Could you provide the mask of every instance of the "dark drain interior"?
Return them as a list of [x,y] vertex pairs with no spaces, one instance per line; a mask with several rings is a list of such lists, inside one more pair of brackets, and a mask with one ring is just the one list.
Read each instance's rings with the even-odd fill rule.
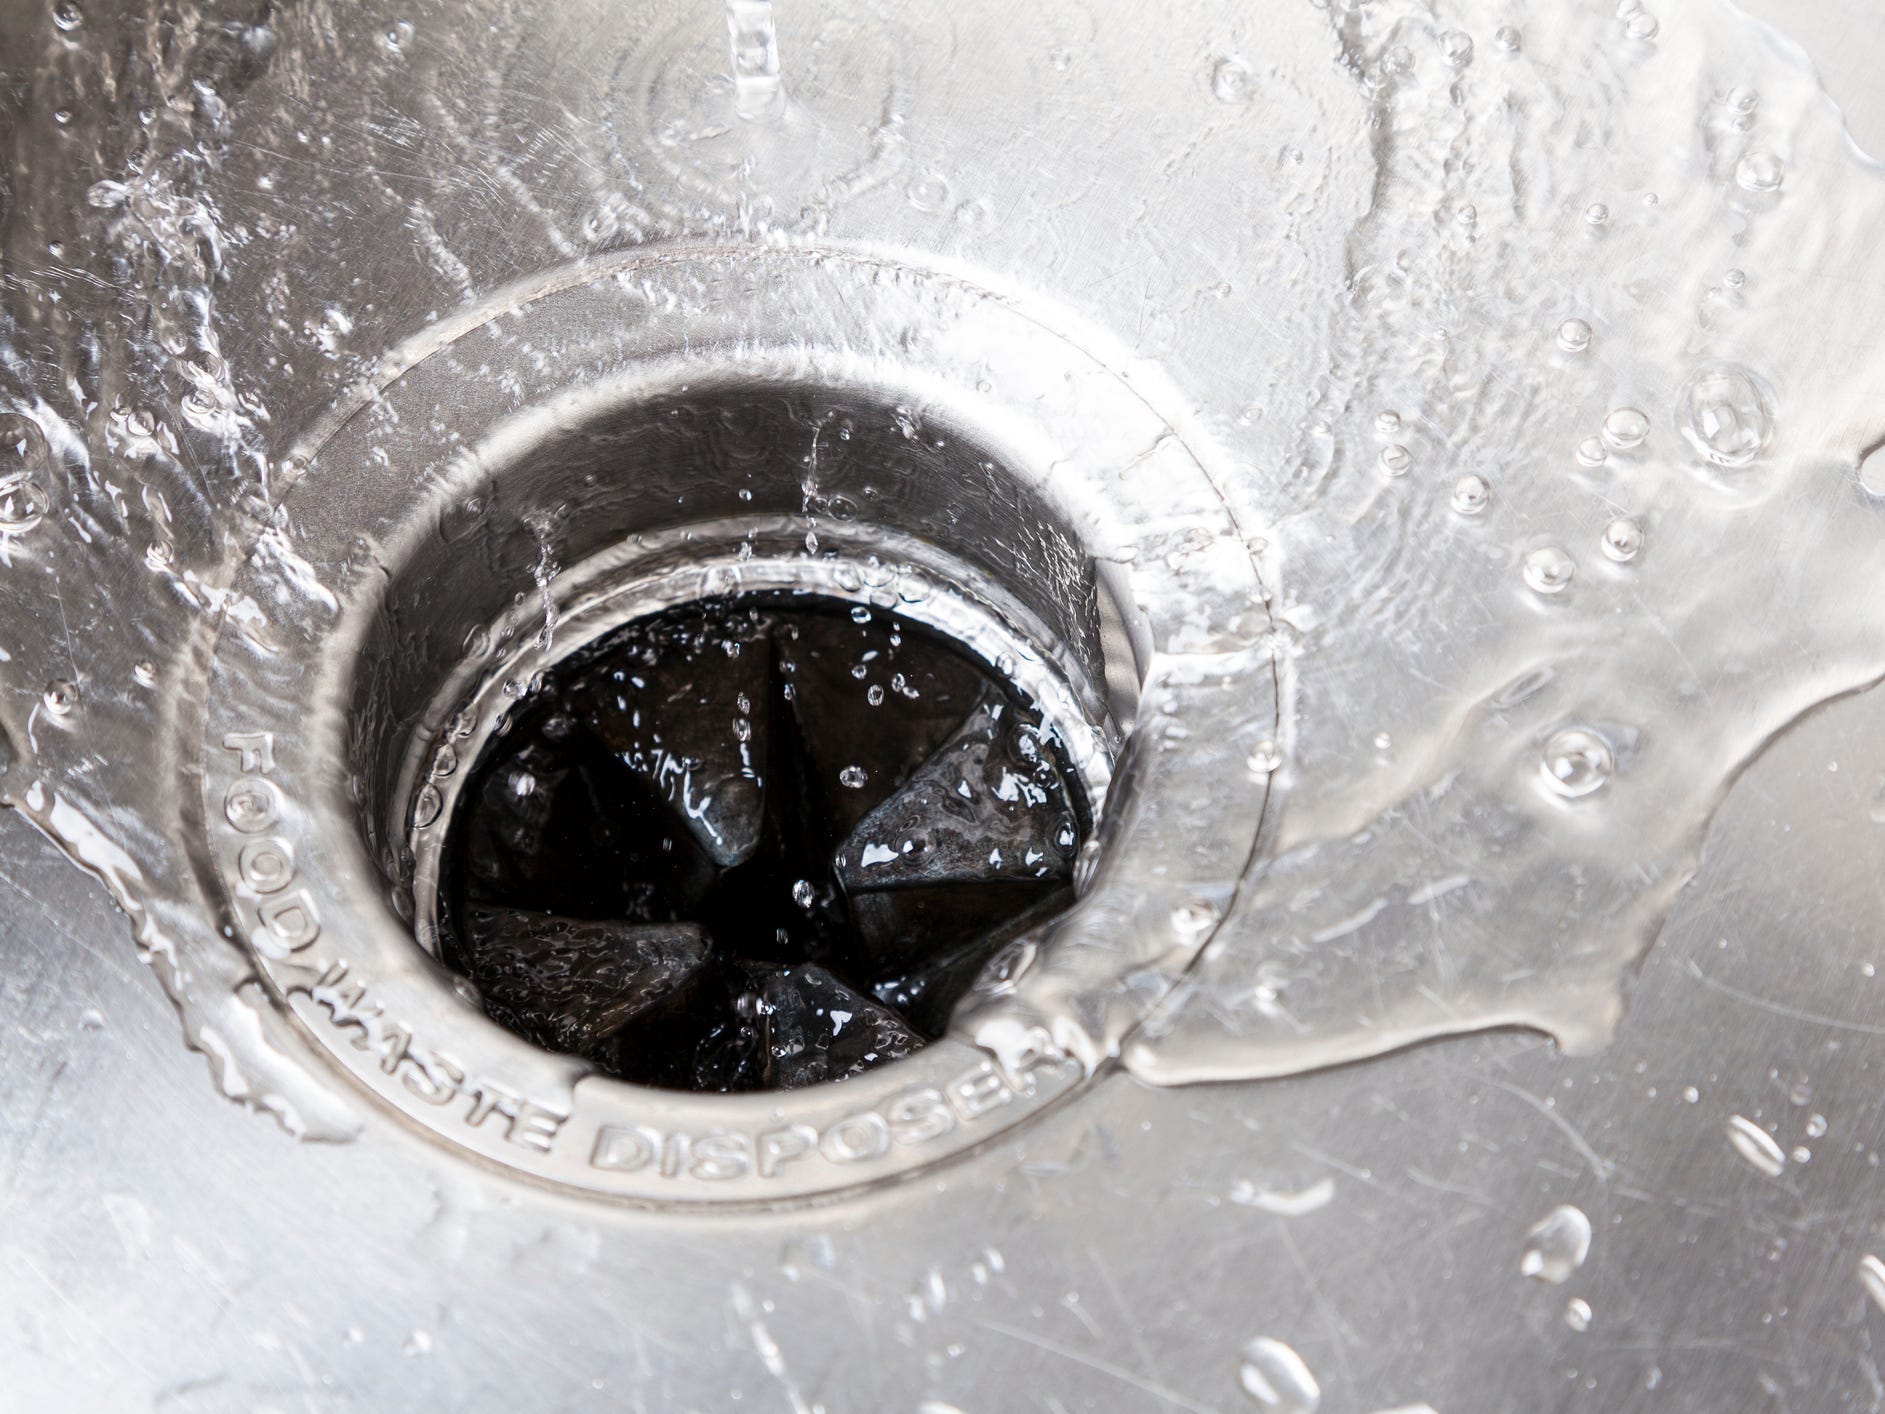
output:
[[995,950],[1070,904],[1072,864],[1085,829],[1083,802],[1050,732],[1010,685],[955,645],[886,611],[806,595],[698,602],[635,621],[567,659],[522,699],[465,784],[445,852],[440,933],[447,960],[475,982],[491,1017],[537,1045],[581,1056],[618,1078],[665,1088],[714,1091],[790,1088],[843,1078],[906,1055],[942,1033],[953,1005]]

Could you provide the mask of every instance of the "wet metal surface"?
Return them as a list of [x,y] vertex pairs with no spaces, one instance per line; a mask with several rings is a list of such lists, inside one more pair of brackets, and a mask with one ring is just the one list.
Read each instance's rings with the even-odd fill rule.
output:
[[[1792,47],[1725,3],[1202,6],[1153,17],[1119,6],[865,5],[680,7],[191,7],[177,14],[64,2],[0,6],[0,625],[0,1235],[0,1366],[27,1405],[191,1410],[403,1407],[984,1410],[1885,1409],[1885,1198],[1880,1191],[1885,743],[1877,525],[1878,179]],[[799,576],[1005,653],[1110,795],[1078,910],[1018,942],[951,1036],[882,1071],[784,1096],[647,1097],[508,1037],[427,953],[439,831],[467,770],[440,767],[462,703],[488,707],[610,618],[621,585],[666,605]],[[1860,148],[1885,152],[1884,22],[1864,0],[1757,7],[1816,58]],[[586,950],[571,986],[631,1010],[654,1002]],[[697,940],[672,930],[656,949],[684,990]]]

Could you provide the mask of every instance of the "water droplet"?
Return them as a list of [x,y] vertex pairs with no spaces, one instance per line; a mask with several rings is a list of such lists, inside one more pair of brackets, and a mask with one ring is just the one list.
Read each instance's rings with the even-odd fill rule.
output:
[[870,706],[881,706],[885,699],[885,690],[881,684],[872,684],[865,695]]
[[1245,767],[1253,778],[1266,779],[1282,765],[1282,752],[1274,740],[1267,738],[1258,742],[1246,758]]
[[1269,1337],[1259,1337],[1249,1342],[1242,1350],[1239,1378],[1242,1388],[1261,1407],[1279,1414],[1312,1414],[1320,1407],[1321,1393],[1318,1383],[1302,1358],[1287,1344]]
[[1742,156],[1735,168],[1735,180],[1738,186],[1751,193],[1770,193],[1782,187],[1785,176],[1785,165],[1777,155],[1765,149],[1755,149]]
[[1617,517],[1607,524],[1602,537],[1602,549],[1606,557],[1617,563],[1631,562],[1641,551],[1644,543],[1644,533],[1639,523],[1629,517]]
[[1556,794],[1567,799],[1577,799],[1589,795],[1606,785],[1614,771],[1614,755],[1607,741],[1595,732],[1583,727],[1567,727],[1554,732],[1544,744],[1540,762],[1540,770],[1549,788]]
[[1174,931],[1187,940],[1199,938],[1214,928],[1221,918],[1221,911],[1209,902],[1193,901],[1172,910],[1171,924]]
[[823,1234],[814,1234],[809,1237],[787,1241],[781,1249],[779,1263],[781,1271],[789,1281],[798,1282],[807,1271],[832,1271],[836,1265],[836,1253],[830,1238]]
[[1565,352],[1580,353],[1587,351],[1592,341],[1592,330],[1587,322],[1578,318],[1570,318],[1563,321],[1558,328],[1557,337],[1559,345]]
[[1574,1205],[1560,1205],[1531,1227],[1525,1235],[1525,1246],[1519,1265],[1520,1274],[1554,1285],[1561,1285],[1582,1265],[1588,1255],[1592,1237],[1592,1226],[1586,1214]]
[[140,686],[149,687],[154,685],[157,679],[157,671],[156,666],[151,660],[145,659],[135,663],[132,670],[134,679]]
[[1581,1333],[1588,1331],[1593,1317],[1592,1309],[1587,1301],[1581,1298],[1574,1298],[1567,1303],[1564,1313],[1565,1324],[1573,1331]]
[[38,485],[24,476],[0,477],[0,538],[14,537],[26,534],[43,520],[49,505],[46,495]]
[[409,1357],[418,1358],[429,1356],[433,1348],[432,1336],[424,1329],[414,1329],[402,1344],[402,1352]]
[[1220,102],[1228,104],[1249,103],[1255,96],[1255,81],[1251,70],[1242,60],[1235,57],[1222,57],[1213,66],[1211,78],[1211,89],[1214,97]]
[[1564,591],[1575,577],[1576,563],[1568,553],[1556,545],[1545,545],[1534,548],[1526,556],[1523,563],[1523,579],[1527,586],[1540,595],[1555,595]]
[[943,210],[948,204],[950,190],[947,181],[939,174],[931,172],[922,176],[911,183],[905,194],[911,206],[920,211],[933,213]]
[[1653,41],[1659,33],[1659,22],[1653,15],[1646,11],[1639,10],[1628,17],[1625,27],[1625,33],[1631,39],[1643,42]]
[[1515,26],[1505,25],[1498,28],[1495,33],[1495,41],[1501,49],[1508,53],[1517,53],[1522,48],[1522,34]]
[[845,767],[840,771],[839,776],[840,783],[844,786],[851,789],[861,789],[867,782],[868,777],[866,771],[863,767],[853,764]]
[[1594,228],[1601,228],[1609,222],[1611,214],[1608,206],[1602,203],[1593,203],[1585,210],[1584,217],[1588,225]]
[[1622,407],[1614,410],[1607,415],[1603,424],[1603,436],[1610,446],[1618,450],[1631,450],[1641,446],[1648,436],[1651,424],[1646,414],[1633,407]]
[[791,888],[791,893],[795,904],[802,909],[811,909],[816,901],[816,892],[814,887],[809,881],[801,879],[794,882]]
[[436,821],[442,809],[442,798],[437,788],[428,781],[415,795],[413,809],[413,827],[422,829],[428,827]]
[[68,679],[55,679],[46,686],[42,698],[46,711],[56,717],[66,717],[73,711],[78,702],[79,690],[76,683]]
[[1442,52],[1450,64],[1460,69],[1470,64],[1474,53],[1474,45],[1470,35],[1456,30],[1446,32],[1440,36],[1440,46]]
[[1815,1113],[1809,1117],[1806,1126],[1807,1137],[1815,1139],[1823,1137],[1828,1132],[1828,1122],[1823,1114]]
[[458,753],[450,743],[441,743],[435,750],[430,769],[430,774],[433,779],[446,779],[456,772],[459,762]]
[[1397,433],[1402,425],[1402,419],[1399,413],[1390,409],[1378,413],[1375,420],[1376,431],[1383,436],[1391,436]]
[[1758,91],[1748,86],[1738,86],[1731,90],[1727,98],[1727,104],[1731,111],[1741,115],[1751,114],[1758,106],[1760,100]]
[[1685,381],[1678,396],[1678,427],[1689,444],[1709,462],[1727,469],[1749,465],[1763,451],[1771,435],[1771,418],[1767,399],[1756,377],[1744,369],[1724,364],[1700,368]]
[[1698,1087],[1691,1085],[1684,1088],[1682,1095],[1685,1102],[1692,1104],[1699,1102],[1700,1094]]
[[1885,1310],[1885,1262],[1875,1255],[1867,1254],[1862,1256],[1858,1264],[1858,1274],[1861,1285],[1866,1294],[1881,1310]]
[[1609,451],[1603,440],[1595,436],[1582,439],[1576,450],[1576,459],[1581,466],[1588,468],[1595,468],[1600,466],[1608,459]]
[[1778,1177],[1786,1164],[1786,1155],[1774,1138],[1751,1120],[1737,1114],[1730,1118],[1726,1127],[1726,1134],[1733,1148],[1752,1166],[1769,1178]]
[[1399,477],[1405,475],[1412,465],[1411,452],[1402,444],[1391,444],[1380,452],[1379,462],[1382,472],[1391,477]]
[[69,0],[62,0],[54,6],[52,13],[53,22],[60,31],[69,32],[78,28],[83,22],[83,15],[78,5]]
[[1484,478],[1476,474],[1469,474],[1459,478],[1455,483],[1450,498],[1451,508],[1458,514],[1464,516],[1478,516],[1486,510],[1490,500],[1490,486]]

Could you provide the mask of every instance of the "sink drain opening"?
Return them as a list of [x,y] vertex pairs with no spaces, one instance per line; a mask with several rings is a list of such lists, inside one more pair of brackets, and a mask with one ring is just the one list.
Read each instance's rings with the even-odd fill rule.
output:
[[[203,739],[204,873],[270,996],[314,1053],[430,1138],[536,1180],[634,1201],[791,1201],[898,1177],[992,1139],[1072,1094],[1208,936],[1187,920],[1212,915],[1247,862],[1263,807],[1242,763],[1276,732],[1276,678],[1254,559],[1191,440],[1079,342],[959,279],[842,256],[739,250],[601,262],[414,340],[369,400],[346,403],[307,436],[273,531],[239,579],[243,606],[216,640]],[[1110,789],[1127,737],[1137,741],[1125,789]]]
[[478,987],[487,1015],[539,1046],[580,1056],[616,1078],[663,1088],[711,1091],[793,1088],[849,1077],[908,1055],[943,1033],[952,1007],[993,953],[1071,904],[1073,863],[1087,828],[1085,803],[1052,728],[997,668],[896,611],[812,595],[754,595],[692,602],[633,620],[557,663],[512,710],[468,777],[447,832],[440,886],[440,953]]

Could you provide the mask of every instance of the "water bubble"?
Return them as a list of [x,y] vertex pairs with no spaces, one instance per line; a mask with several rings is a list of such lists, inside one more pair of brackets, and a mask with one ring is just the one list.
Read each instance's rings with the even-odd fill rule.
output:
[[1478,516],[1486,510],[1490,500],[1490,486],[1484,478],[1476,474],[1468,474],[1461,477],[1455,482],[1450,499],[1451,508],[1458,514],[1464,516]]
[[1778,156],[1765,149],[1756,149],[1745,154],[1736,165],[1734,174],[1737,185],[1751,193],[1770,193],[1779,189],[1784,182],[1785,166]]
[[1405,475],[1412,465],[1412,456],[1407,448],[1400,444],[1391,444],[1380,452],[1379,461],[1382,472],[1391,477],[1399,477]]
[[791,888],[791,894],[796,905],[802,909],[811,909],[816,901],[816,891],[811,882],[801,879],[794,882]]
[[52,16],[55,27],[64,32],[69,32],[78,28],[83,22],[83,15],[78,5],[69,0],[62,0],[53,7]]
[[1828,1131],[1828,1122],[1823,1114],[1815,1113],[1809,1116],[1806,1126],[1807,1137],[1815,1139],[1822,1138]]
[[868,777],[866,770],[860,766],[854,764],[844,767],[839,773],[839,780],[842,785],[851,789],[860,789],[867,783]]
[[136,662],[133,667],[132,672],[134,680],[140,685],[148,688],[155,685],[157,678],[157,672],[156,665],[150,659],[144,659]]
[[67,717],[78,703],[79,691],[77,684],[69,679],[54,679],[44,689],[42,700],[47,712],[56,717]]
[[1439,40],[1441,51],[1449,63],[1458,68],[1463,68],[1470,64],[1474,53],[1474,44],[1471,36],[1459,30],[1443,32]]
[[1540,771],[1549,789],[1563,798],[1574,799],[1590,795],[1607,784],[1614,770],[1614,756],[1610,746],[1600,735],[1584,727],[1566,727],[1555,732],[1546,740],[1541,754]]
[[1730,110],[1740,115],[1752,114],[1758,106],[1760,99],[1758,91],[1749,86],[1737,86],[1728,93],[1726,102]]
[[433,779],[445,779],[455,773],[459,763],[458,752],[449,742],[440,744],[435,750],[430,769],[430,774]]
[[1700,368],[1685,381],[1678,395],[1678,426],[1688,443],[1709,462],[1728,469],[1746,466],[1762,453],[1771,435],[1771,417],[1765,395],[1755,377],[1744,369],[1724,364]]
[[1653,41],[1659,33],[1659,23],[1653,15],[1646,11],[1639,10],[1629,16],[1626,22],[1625,33],[1631,39],[1643,42]]
[[1581,1298],[1574,1298],[1567,1303],[1564,1313],[1565,1324],[1573,1331],[1581,1333],[1588,1331],[1593,1317],[1592,1309],[1587,1301]]
[[1211,76],[1211,89],[1214,97],[1220,102],[1228,104],[1249,103],[1255,97],[1255,79],[1248,65],[1236,57],[1222,57],[1215,63]]
[[1603,552],[1607,558],[1618,563],[1630,562],[1641,552],[1644,542],[1644,533],[1639,523],[1629,517],[1619,517],[1612,520],[1606,525],[1601,542]]
[[1608,459],[1609,449],[1600,437],[1592,436],[1582,440],[1575,451],[1576,459],[1581,466],[1588,468],[1595,468],[1600,466]]
[[413,827],[422,829],[428,827],[438,819],[442,809],[442,796],[436,787],[428,782],[415,795],[413,809]]
[[1540,595],[1556,595],[1565,590],[1575,577],[1576,563],[1566,551],[1555,545],[1542,545],[1531,550],[1524,559],[1522,573],[1525,584]]
[[866,698],[869,704],[874,707],[882,705],[885,699],[885,690],[882,685],[874,684],[867,690]]
[[1557,337],[1560,348],[1569,353],[1582,353],[1589,349],[1592,339],[1592,330],[1587,322],[1578,318],[1568,318],[1558,326]]
[[1587,224],[1595,229],[1605,226],[1609,222],[1611,215],[1609,207],[1603,203],[1593,203],[1585,210],[1584,217]]
[[1651,424],[1646,414],[1633,407],[1622,407],[1614,410],[1607,415],[1603,424],[1603,436],[1610,446],[1619,450],[1631,450],[1641,446],[1647,438]]
[[1726,1127],[1726,1133],[1732,1147],[1751,1165],[1768,1178],[1779,1177],[1786,1163],[1786,1155],[1774,1138],[1751,1120],[1737,1114],[1730,1118]]
[[1253,778],[1266,778],[1275,772],[1282,764],[1282,752],[1274,740],[1266,738],[1258,743],[1246,758],[1245,767]]
[[1320,1405],[1321,1395],[1318,1383],[1302,1358],[1287,1344],[1269,1337],[1259,1337],[1251,1341],[1242,1349],[1238,1380],[1247,1394],[1261,1407],[1279,1414],[1314,1414]]
[[1592,1237],[1592,1226],[1586,1214],[1574,1205],[1560,1205],[1526,1231],[1524,1248],[1519,1265],[1520,1274],[1554,1285],[1561,1285],[1582,1265],[1588,1255]]
[[1495,33],[1495,41],[1500,48],[1508,53],[1517,53],[1522,46],[1522,34],[1516,27],[1509,25],[1499,26]]
[[1383,436],[1391,436],[1397,433],[1402,425],[1402,418],[1396,410],[1388,409],[1378,413],[1375,419],[1375,427],[1377,432]]

